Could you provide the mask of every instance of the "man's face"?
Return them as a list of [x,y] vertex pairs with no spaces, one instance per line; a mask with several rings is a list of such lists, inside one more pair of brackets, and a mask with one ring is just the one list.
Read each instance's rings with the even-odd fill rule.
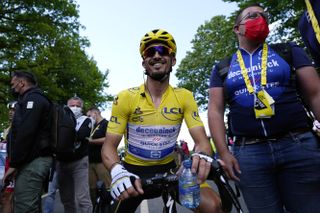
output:
[[176,58],[174,56],[170,55],[171,51],[170,49],[161,44],[157,44],[150,47],[148,47],[144,52],[144,59],[142,63],[142,64],[145,69],[150,75],[154,75],[166,73],[170,72],[172,68],[172,66],[174,66],[176,62]]
[[80,100],[76,100],[70,99],[72,100],[69,100],[67,104],[69,108],[70,107],[76,107],[81,108],[81,101]]
[[87,116],[91,118],[96,121],[97,121],[96,118],[97,120],[97,116],[95,112],[93,111],[88,111],[87,114]]
[[263,8],[256,6],[252,6],[254,7],[249,7],[242,11],[241,18],[238,24],[242,24],[246,22],[247,20],[259,18],[257,17],[262,16],[266,19],[267,19],[267,14],[263,9]]
[[22,94],[22,88],[23,88],[25,84],[24,80],[19,78],[15,76],[11,79],[10,86],[11,84],[11,90],[16,93]]
[[14,108],[10,108],[9,111],[8,116],[9,114],[9,121],[11,122],[13,118],[15,111],[15,109]]
[[267,16],[263,8],[256,6],[252,6],[254,7],[249,7],[242,11],[241,17],[239,22],[238,23],[239,30],[242,36],[243,35],[245,34],[245,26],[244,24],[249,20],[255,19],[261,16],[265,18],[268,22],[267,17]]

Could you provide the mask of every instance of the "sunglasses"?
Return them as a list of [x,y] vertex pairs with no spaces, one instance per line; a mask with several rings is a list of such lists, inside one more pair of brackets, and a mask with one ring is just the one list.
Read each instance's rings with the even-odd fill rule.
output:
[[156,52],[158,52],[160,56],[167,56],[171,54],[172,53],[172,49],[169,48],[165,46],[152,46],[148,48],[143,52],[143,57],[145,58],[149,57],[153,57],[154,56]]
[[243,17],[242,17],[238,23],[240,23],[244,20],[253,19],[255,19],[259,17],[263,17],[267,22],[269,18],[269,14],[266,12],[254,12],[250,13],[250,12],[247,14]]

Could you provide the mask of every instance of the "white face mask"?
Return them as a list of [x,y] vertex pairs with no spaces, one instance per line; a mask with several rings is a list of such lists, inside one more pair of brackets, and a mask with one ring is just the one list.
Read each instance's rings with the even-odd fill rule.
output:
[[82,114],[82,109],[79,107],[75,106],[73,107],[69,107],[74,114],[76,118],[80,117]]

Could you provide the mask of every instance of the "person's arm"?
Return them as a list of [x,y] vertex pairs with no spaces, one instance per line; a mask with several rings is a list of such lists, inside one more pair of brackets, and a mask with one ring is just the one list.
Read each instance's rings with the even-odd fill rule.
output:
[[[102,156],[102,160],[106,168],[110,171],[112,180],[111,185],[111,194],[114,199],[123,200],[132,197],[137,196],[144,193],[142,189],[141,183],[138,176],[129,172],[120,164],[120,160],[117,152],[117,148],[122,138],[122,135],[113,134],[111,133],[107,133],[106,138],[101,151]],[[135,177],[136,179],[135,184],[134,182],[135,187],[133,187],[131,182],[130,177]]]
[[194,141],[195,145],[195,152],[192,156],[192,171],[197,173],[199,183],[204,182],[207,177],[210,171],[210,161],[212,161],[211,155],[212,151],[202,122],[198,111],[198,107],[191,92],[186,90],[181,96],[180,100],[183,107],[185,121],[191,135]]
[[[195,151],[196,153],[200,153],[206,155],[211,158],[212,153],[208,138],[207,137],[205,130],[203,126],[197,126],[190,129],[189,130],[190,134],[192,137],[194,141],[195,145]],[[211,166],[211,162],[209,162],[204,159],[200,158],[200,156],[193,155],[192,160],[192,172],[197,172],[198,178],[198,182],[201,183],[205,181],[210,171]]]
[[[104,143],[102,147],[101,154],[103,163],[110,172],[111,176],[111,194],[114,199],[121,200],[126,199],[130,197],[136,196],[143,193],[140,180],[138,176],[126,170],[121,163],[117,152],[117,148],[121,140],[126,128],[128,122],[128,118],[130,114],[128,104],[128,99],[131,96],[125,93],[120,93],[118,97],[114,103],[113,102],[111,117],[108,126],[106,136]],[[131,177],[137,178],[133,188],[131,181]]]
[[215,145],[218,153],[220,157],[224,163],[224,169],[229,177],[230,178],[235,180],[239,180],[237,176],[233,173],[235,169],[240,174],[240,169],[239,165],[237,161],[234,157],[229,151],[226,142],[226,134],[224,120],[224,96],[223,87],[214,87],[210,88],[209,92],[208,115],[208,122],[211,135],[214,140]]
[[319,122],[320,118],[320,80],[318,74],[313,66],[305,66],[296,70],[297,75],[299,82],[300,88],[303,93],[303,94],[315,117]]
[[108,170],[111,171],[113,165],[117,164],[115,163],[120,163],[120,160],[117,152],[117,148],[121,141],[122,137],[122,135],[113,134],[111,133],[107,133],[105,140],[102,147],[101,154],[103,163]]
[[93,139],[89,138],[88,141],[89,139],[89,143],[99,145],[103,145],[105,140],[105,137],[100,138]]

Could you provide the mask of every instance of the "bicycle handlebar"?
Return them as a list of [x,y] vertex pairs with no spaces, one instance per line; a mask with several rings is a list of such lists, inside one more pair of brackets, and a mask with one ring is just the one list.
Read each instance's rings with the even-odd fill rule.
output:
[[[211,170],[208,177],[208,180],[213,180],[218,188],[222,203],[222,206],[225,211],[231,211],[233,205],[239,213],[243,211],[237,197],[233,189],[230,185],[222,167],[218,161],[213,160],[211,164]],[[157,174],[153,177],[149,178],[141,178],[141,183],[143,188],[148,186],[155,185],[159,185],[165,187],[177,185],[179,177],[177,174],[163,173],[164,174]],[[98,193],[102,198],[105,203],[109,203],[112,201],[112,197],[110,193],[102,185],[97,183]],[[135,177],[129,177],[134,186]]]

